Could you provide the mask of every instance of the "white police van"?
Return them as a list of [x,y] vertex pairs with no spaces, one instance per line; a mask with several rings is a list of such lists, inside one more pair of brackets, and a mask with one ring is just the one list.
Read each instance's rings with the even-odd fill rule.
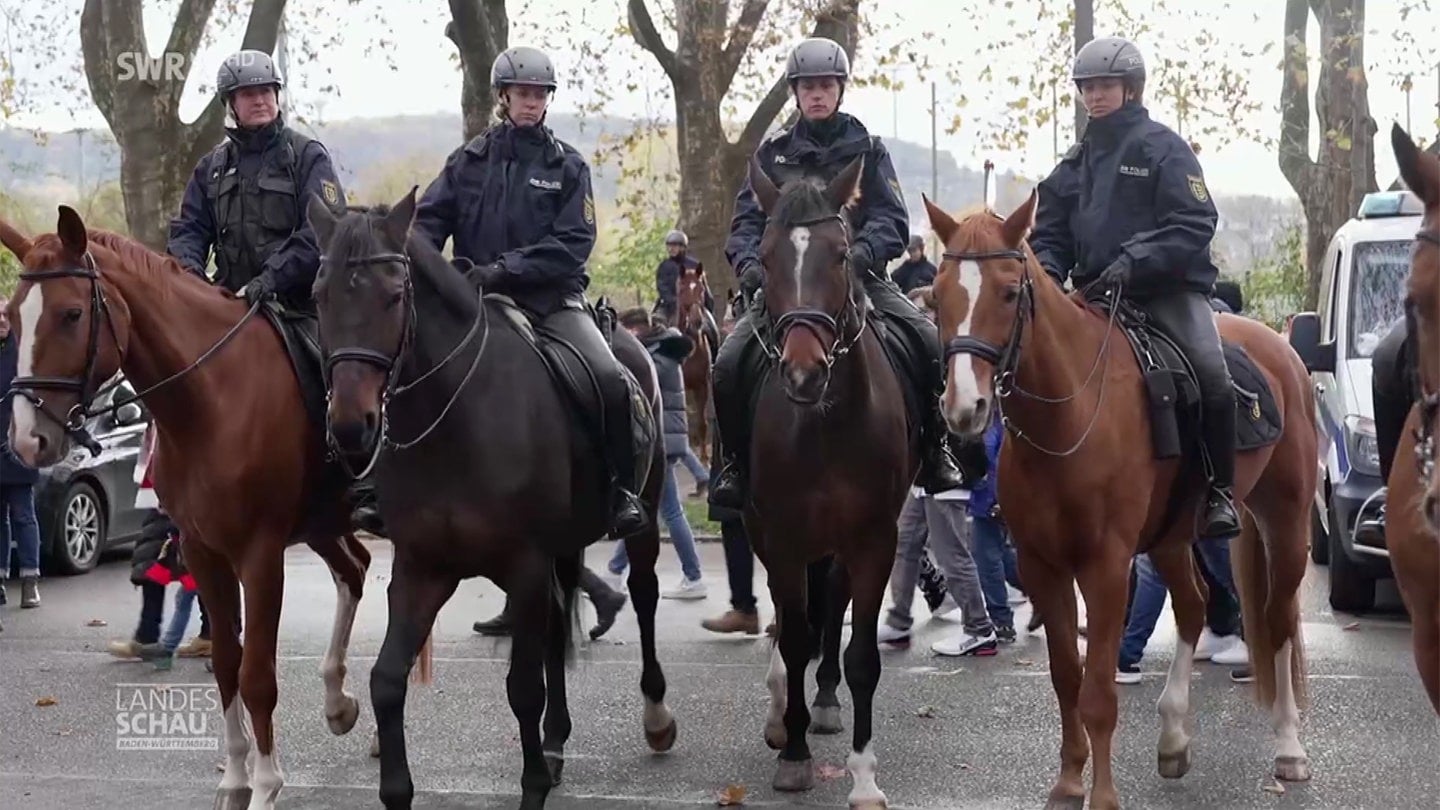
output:
[[1321,441],[1320,482],[1316,495],[1311,554],[1314,561],[1330,567],[1330,604],[1335,609],[1352,613],[1373,608],[1376,580],[1393,576],[1383,538],[1357,543],[1354,532],[1363,506],[1367,517],[1373,516],[1382,488],[1373,415],[1370,356],[1381,339],[1404,317],[1404,298],[1414,235],[1423,213],[1423,203],[1407,190],[1370,193],[1364,197],[1356,217],[1337,230],[1325,252],[1319,292],[1319,313],[1299,313],[1291,322],[1290,342],[1312,373]]

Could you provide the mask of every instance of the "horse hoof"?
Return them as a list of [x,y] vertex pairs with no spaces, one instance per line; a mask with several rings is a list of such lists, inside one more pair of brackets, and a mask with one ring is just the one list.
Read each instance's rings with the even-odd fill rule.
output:
[[557,786],[561,784],[564,766],[564,758],[562,754],[550,752],[545,752],[545,761],[551,778],[552,786]]
[[853,800],[849,803],[850,810],[888,810],[888,803],[883,797],[879,799]]
[[807,791],[813,788],[814,782],[813,762],[810,758],[802,761],[791,761],[780,759],[773,783],[773,788],[778,791],[789,792],[796,792]]
[[1190,756],[1188,747],[1177,753],[1159,753],[1158,758],[1158,773],[1162,778],[1171,779],[1179,779],[1186,775],[1190,768]]
[[247,787],[221,789],[217,791],[214,810],[247,810],[250,804],[252,796],[252,789]]
[[353,729],[358,719],[360,711],[358,701],[351,695],[345,694],[341,710],[336,715],[327,715],[326,720],[332,734],[338,736],[346,734]]
[[1312,779],[1307,757],[1298,757],[1282,756],[1275,759],[1275,777],[1280,780],[1291,782],[1304,782]]
[[840,706],[812,706],[812,717],[809,729],[811,733],[821,735],[840,734],[844,729]]
[[372,758],[380,758],[380,745],[378,737],[378,731],[371,734],[372,736],[369,751],[369,756]]
[[659,753],[667,752],[674,746],[678,733],[677,723],[672,717],[667,725],[659,731],[653,732],[646,728],[646,741],[652,751]]
[[788,741],[788,735],[784,725],[781,723],[767,723],[764,730],[764,739],[768,747],[772,750],[779,750],[783,749]]

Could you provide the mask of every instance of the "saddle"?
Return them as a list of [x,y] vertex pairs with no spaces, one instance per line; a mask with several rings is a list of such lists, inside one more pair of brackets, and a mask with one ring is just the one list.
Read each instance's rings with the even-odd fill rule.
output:
[[322,432],[326,429],[327,394],[323,371],[324,366],[318,333],[318,318],[313,314],[288,308],[271,299],[261,306],[260,312],[280,336],[300,386],[306,413],[312,425]]
[[[1199,441],[1200,390],[1192,367],[1178,346],[1151,322],[1145,313],[1122,300],[1116,321],[1134,351],[1144,377],[1150,410],[1150,426],[1156,460],[1176,458]],[[1283,431],[1283,421],[1273,394],[1263,374],[1240,345],[1222,340],[1222,348],[1232,381],[1236,404],[1236,452],[1266,447],[1278,441]],[[1111,303],[1102,300],[1091,302],[1108,315]]]

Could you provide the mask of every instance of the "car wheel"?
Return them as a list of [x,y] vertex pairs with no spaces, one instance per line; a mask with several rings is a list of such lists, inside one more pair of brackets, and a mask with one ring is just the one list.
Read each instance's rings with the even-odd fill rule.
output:
[[1313,563],[1317,565],[1328,565],[1330,558],[1330,540],[1320,516],[1319,508],[1311,507],[1311,524],[1310,557]]
[[61,574],[83,574],[93,569],[98,562],[106,537],[106,518],[102,501],[95,489],[86,482],[75,482],[68,489],[59,509],[51,543],[52,559]]
[[1346,530],[1337,520],[1333,504],[1330,509],[1331,528],[1329,546],[1330,602],[1332,609],[1347,613],[1363,613],[1373,609],[1376,595],[1376,581],[1366,573],[1364,569],[1351,560],[1343,546],[1341,539]]

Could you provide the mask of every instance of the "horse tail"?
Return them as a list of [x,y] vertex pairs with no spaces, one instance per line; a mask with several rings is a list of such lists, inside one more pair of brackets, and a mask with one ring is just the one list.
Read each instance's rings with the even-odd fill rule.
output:
[[564,660],[568,665],[573,663],[576,647],[575,636],[580,624],[578,592],[582,565],[581,554],[558,555],[553,562],[552,597],[557,608],[556,620],[562,623],[558,628],[561,633]]
[[433,683],[434,677],[433,648],[433,627],[432,632],[428,634],[417,655],[416,664],[412,671],[411,678],[412,682],[422,685],[428,685]]
[[1241,533],[1232,545],[1232,563],[1240,599],[1245,637],[1255,678],[1255,700],[1268,710],[1275,701],[1277,689],[1276,655],[1286,642],[1291,642],[1290,676],[1297,706],[1304,707],[1308,703],[1306,666],[1303,641],[1300,632],[1298,597],[1292,598],[1289,605],[1273,604],[1273,585],[1264,537],[1253,514],[1247,510],[1242,510]]

